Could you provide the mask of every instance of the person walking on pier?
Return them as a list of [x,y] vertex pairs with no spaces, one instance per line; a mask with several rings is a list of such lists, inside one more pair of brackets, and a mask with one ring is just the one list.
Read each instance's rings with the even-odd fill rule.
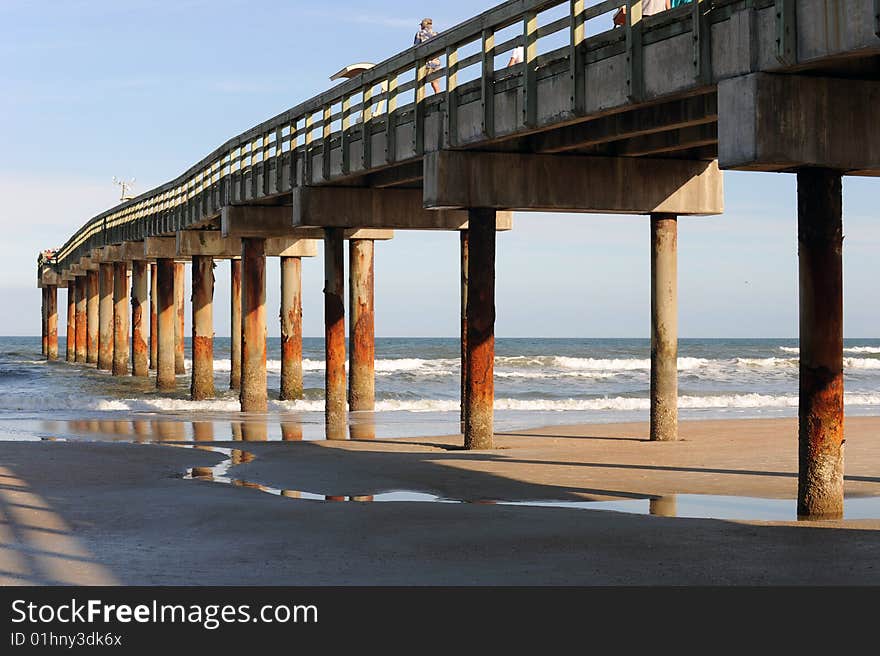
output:
[[[414,45],[418,45],[427,41],[437,36],[433,28],[433,22],[431,18],[425,18],[421,21],[419,30],[416,34],[414,40]],[[426,63],[428,74],[438,71],[441,67],[441,63],[439,58],[435,58]],[[432,79],[431,84],[435,94],[439,94],[441,90],[440,87],[439,79]]]
[[[648,16],[653,15],[669,9],[673,6],[677,6],[690,0],[642,0],[642,16]],[[614,16],[613,21],[615,26],[622,26],[626,24],[626,5],[620,7]]]

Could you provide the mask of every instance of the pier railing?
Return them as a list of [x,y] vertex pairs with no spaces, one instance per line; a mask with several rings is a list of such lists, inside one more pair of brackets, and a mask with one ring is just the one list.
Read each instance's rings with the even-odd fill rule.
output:
[[[538,127],[538,77],[568,69],[571,87],[570,106],[560,120],[572,120],[583,114],[588,92],[582,72],[585,64],[627,52],[627,94],[634,103],[641,99],[641,48],[648,42],[647,27],[653,41],[694,31],[694,66],[707,72],[707,17],[710,9],[748,4],[773,5],[773,0],[700,0],[643,20],[640,0],[512,0],[487,11],[389,59],[347,81],[232,138],[174,180],[92,218],[57,251],[54,264],[63,269],[98,246],[173,232],[196,224],[219,211],[220,205],[286,193],[301,180],[313,185],[419,158],[426,149],[426,119],[429,109],[443,108],[440,126],[445,147],[464,147],[457,130],[458,106],[467,95],[469,104],[479,97],[481,116],[479,134],[467,143],[497,139],[493,107],[499,83],[513,85],[521,95],[522,115],[516,130],[525,133]],[[629,5],[626,24],[620,28],[612,27],[611,15],[623,4]],[[519,47],[523,48],[522,62],[509,66],[505,60]],[[437,79],[446,85],[439,94],[428,95],[426,88]],[[384,153],[373,153],[374,136],[384,136]],[[587,38],[598,18],[606,28]],[[408,134],[411,142],[400,147],[401,134]],[[362,143],[359,149],[350,148],[354,140]]]

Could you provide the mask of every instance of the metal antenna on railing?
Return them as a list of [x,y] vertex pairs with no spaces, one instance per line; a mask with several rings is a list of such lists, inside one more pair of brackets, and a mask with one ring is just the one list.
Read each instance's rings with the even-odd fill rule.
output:
[[131,190],[133,189],[136,179],[132,177],[129,181],[121,180],[114,176],[113,179],[113,183],[121,187],[121,201],[131,200],[133,197],[131,194]]

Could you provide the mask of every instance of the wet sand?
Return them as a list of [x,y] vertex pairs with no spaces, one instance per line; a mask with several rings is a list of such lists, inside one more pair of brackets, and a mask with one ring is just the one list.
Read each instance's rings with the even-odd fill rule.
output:
[[[279,489],[342,497],[363,497],[393,490],[415,490],[470,503],[391,502],[337,503],[289,499],[248,488],[180,478],[192,466],[209,467],[227,458],[219,453],[147,444],[63,442],[3,442],[0,454],[0,584],[288,585],[539,584],[627,585],[752,584],[880,584],[880,519],[813,522],[732,521],[643,515],[580,509],[498,505],[490,501],[544,500],[567,501],[656,497],[658,509],[674,507],[673,494],[700,494],[794,498],[797,484],[796,420],[766,419],[685,422],[678,443],[649,443],[646,423],[555,427],[499,435],[494,451],[460,451],[461,437],[329,442],[211,442],[214,446],[248,450],[255,460],[231,468],[229,476]],[[880,417],[847,419],[846,490],[848,497],[880,495]]]

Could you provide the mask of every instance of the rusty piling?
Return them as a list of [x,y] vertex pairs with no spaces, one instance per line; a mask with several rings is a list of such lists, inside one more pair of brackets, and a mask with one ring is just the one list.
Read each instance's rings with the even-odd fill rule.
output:
[[241,259],[231,259],[230,263],[231,283],[231,293],[230,304],[231,310],[230,355],[231,362],[230,373],[230,390],[240,390],[241,384],[241,339],[242,321],[241,270]]
[[48,297],[48,287],[41,287],[41,293],[41,356],[46,357],[48,353]]
[[467,403],[467,328],[468,324],[467,319],[468,262],[468,231],[463,229],[460,233],[460,303],[461,307],[460,314],[461,363],[460,386],[460,430],[463,435],[466,429]]
[[496,213],[493,209],[469,209],[467,311],[466,404],[467,408],[464,443],[465,449],[491,449],[494,445],[494,383],[495,263]]
[[345,439],[346,403],[344,294],[344,236],[341,228],[328,228],[325,232],[324,248],[325,268],[324,299],[325,325],[325,427],[327,439]]
[[677,217],[673,215],[651,214],[651,359],[650,382],[650,439],[654,441],[673,441],[678,439],[678,386],[677,367],[678,345],[677,290]]
[[67,297],[66,352],[66,358],[67,362],[75,362],[76,356],[76,349],[75,345],[76,339],[76,281],[75,279],[68,282],[67,287]]
[[281,335],[281,367],[280,400],[294,400],[303,398],[302,341],[301,264],[301,257],[281,257],[281,306],[280,313]]
[[113,326],[113,358],[112,375],[117,376],[129,375],[129,308],[128,279],[128,264],[124,262],[115,262],[114,267],[114,303]]
[[113,295],[114,287],[112,263],[101,263],[99,270],[99,320],[98,360],[97,365],[100,370],[112,371],[113,355]]
[[349,289],[349,309],[350,313],[349,330],[349,345],[350,351],[348,401],[350,411],[366,411],[375,409],[375,373],[374,282],[374,241],[365,239],[351,239],[349,243],[349,264],[350,268]]
[[266,293],[265,280],[265,238],[242,238],[242,305],[241,384],[240,399],[242,412],[265,412],[267,408],[266,337],[267,330],[265,300]]
[[844,495],[844,398],[843,365],[842,184],[840,171],[825,169],[803,169],[797,172],[800,315],[800,348],[798,517],[810,519],[834,519],[843,517]]
[[185,363],[185,263],[175,263],[174,290],[175,309],[176,313],[175,334],[175,374],[186,374]]
[[76,278],[76,304],[75,327],[75,361],[78,363],[86,363],[87,352],[86,348],[87,336],[87,290],[86,279],[83,275]]
[[58,359],[58,345],[57,324],[58,320],[57,313],[57,287],[53,285],[46,288],[46,294],[47,302],[46,306],[47,322],[47,358],[50,362]]
[[213,374],[213,317],[214,267],[213,258],[209,256],[193,256],[192,265],[192,363],[191,396],[192,400],[201,400],[213,398],[215,394]]
[[98,360],[99,334],[99,304],[100,300],[99,277],[98,271],[88,271],[85,277],[86,285],[86,363],[97,364]]
[[148,337],[147,322],[149,310],[148,305],[147,262],[136,260],[131,263],[131,323],[132,327],[131,350],[132,375],[138,377],[145,377],[149,376],[148,349]]
[[157,356],[156,361],[157,371],[156,384],[158,389],[173,390],[176,384],[175,373],[175,331],[176,316],[174,298],[174,286],[175,268],[173,259],[167,258],[157,259]]
[[150,302],[149,307],[150,315],[149,319],[150,323],[149,331],[149,370],[155,370],[157,366],[158,330],[157,305],[157,267],[155,261],[149,264],[150,270]]

